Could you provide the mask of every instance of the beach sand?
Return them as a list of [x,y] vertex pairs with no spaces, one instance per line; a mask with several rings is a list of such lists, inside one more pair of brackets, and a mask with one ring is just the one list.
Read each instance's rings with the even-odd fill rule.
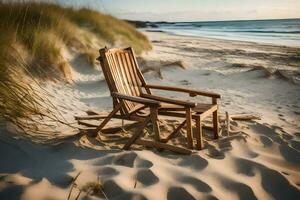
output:
[[[187,156],[136,147],[131,151],[121,151],[118,139],[108,138],[106,143],[85,135],[76,135],[77,130],[63,125],[54,124],[52,134],[27,135],[26,137],[6,129],[6,124],[1,124],[0,145],[0,199],[67,199],[73,185],[70,199],[100,199],[178,199],[182,200],[187,199],[300,199],[300,49],[287,47],[244,42],[179,36],[155,32],[145,32],[153,44],[154,50],[144,55],[140,61],[147,82],[164,85],[170,85],[212,91],[221,94],[220,113],[222,120],[222,131],[220,140],[205,140],[205,148],[201,151],[195,151],[191,156]],[[69,56],[72,67],[73,84],[65,85],[58,83],[45,83],[41,85],[47,94],[47,98],[58,108],[60,117],[78,127],[74,115],[83,115],[89,109],[101,112],[110,112],[112,105],[108,90],[101,70],[90,67],[82,58]],[[224,122],[225,112],[231,114],[254,114],[260,116],[261,120],[243,122],[231,121],[231,131],[228,136]],[[164,119],[162,134],[173,127],[178,122],[168,119]],[[157,93],[181,99],[188,98],[181,94]],[[183,132],[181,138],[171,142],[185,145]],[[205,102],[210,99],[195,97],[194,101]],[[130,135],[130,133],[120,133],[120,137]],[[76,174],[78,178],[74,181]]]

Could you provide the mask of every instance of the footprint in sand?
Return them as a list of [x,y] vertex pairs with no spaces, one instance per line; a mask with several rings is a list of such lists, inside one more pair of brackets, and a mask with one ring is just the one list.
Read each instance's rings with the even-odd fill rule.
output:
[[137,173],[136,180],[137,178],[137,181],[141,183],[145,186],[149,186],[155,184],[159,182],[159,178],[151,171],[153,170],[147,169],[140,169]]
[[112,162],[114,158],[114,156],[110,155],[112,156],[107,156],[100,159],[95,162],[95,165],[110,165]]
[[98,171],[98,175],[105,176],[112,176],[120,174],[118,173],[120,172],[115,169],[111,167],[102,167],[104,168],[100,168]]
[[207,167],[208,163],[208,161],[207,160],[203,158],[198,155],[190,155],[192,156],[182,157],[181,158],[177,165],[185,167],[189,167],[193,169],[198,171],[202,170]]
[[170,188],[169,189],[167,195],[167,199],[170,200],[180,199],[181,200],[196,200],[192,195],[183,188],[181,187],[172,187]]
[[[240,158],[235,161],[235,165],[237,168],[237,172],[249,176],[254,176],[254,174],[259,173],[261,177],[261,187],[267,192],[275,199],[300,199],[300,195],[299,191],[296,187],[292,185],[286,177],[280,173],[264,165],[250,160]],[[225,186],[230,187],[229,189],[233,191],[239,191],[241,197],[246,197],[241,199],[250,199],[252,192],[245,187],[240,185],[241,183],[236,184],[229,180],[226,180],[227,182],[230,181],[227,185],[225,182]]]
[[223,152],[219,150],[214,146],[213,145],[209,145],[207,146],[208,152],[208,156],[215,159],[219,159],[220,160],[225,158],[225,156]]
[[151,168],[153,165],[154,164],[150,161],[143,159],[142,159],[138,157],[137,157],[134,162],[134,166],[138,168]]
[[294,140],[290,141],[291,148],[292,147],[298,151],[300,151],[300,141]]
[[180,178],[179,177],[179,181],[183,183],[188,184],[195,188],[198,192],[205,192],[203,193],[211,192],[212,190],[212,189],[209,185],[202,181],[196,178],[188,176],[185,176]]
[[130,192],[124,191],[115,181],[111,180],[108,180],[104,182],[103,186],[103,190],[106,195],[108,199],[123,200],[133,200],[131,199],[140,200],[147,200],[147,198],[140,194],[138,194]]
[[138,155],[134,152],[129,152],[131,153],[124,153],[120,155],[118,155],[114,158],[113,163],[113,164],[129,167],[133,168],[132,167],[134,166],[134,162],[137,156]]
[[262,135],[260,136],[259,137],[259,138],[264,147],[271,147],[273,144],[272,138],[271,140],[269,137]]
[[297,115],[300,115],[300,112],[295,111],[293,112]]
[[254,193],[251,187],[243,183],[239,182],[233,181],[230,179],[224,178],[221,182],[225,188],[231,191],[232,193],[236,193],[239,198],[239,199],[256,200],[257,198]]

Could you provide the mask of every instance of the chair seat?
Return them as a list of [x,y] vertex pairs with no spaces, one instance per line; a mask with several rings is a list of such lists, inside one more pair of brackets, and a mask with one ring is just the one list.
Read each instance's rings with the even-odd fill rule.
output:
[[[175,104],[162,103],[160,109],[159,107],[158,114],[160,115],[177,117],[184,118],[186,117],[186,108],[182,107],[184,106],[173,105]],[[194,119],[198,119],[196,118],[200,117],[203,119],[210,115],[211,114],[218,109],[218,105],[208,104],[197,103],[196,106],[197,107],[192,108],[192,118]]]
[[[197,103],[195,108],[194,106],[192,109],[192,112],[199,114],[200,114],[212,109],[212,110],[216,110],[217,108],[217,106],[212,104],[209,104]],[[166,103],[162,103],[160,108],[158,109],[161,111],[185,111],[185,108],[182,106]]]

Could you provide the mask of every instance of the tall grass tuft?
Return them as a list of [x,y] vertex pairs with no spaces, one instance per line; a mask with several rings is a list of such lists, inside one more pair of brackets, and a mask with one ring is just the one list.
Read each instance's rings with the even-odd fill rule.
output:
[[83,54],[90,63],[95,64],[95,57],[99,47],[104,45],[108,46],[121,45],[134,47],[139,54],[144,50],[150,50],[151,46],[147,38],[133,27],[127,23],[110,16],[94,11],[85,8],[79,9],[68,8],[53,4],[46,3],[6,1],[0,0],[0,109],[0,117],[13,122],[21,126],[19,119],[28,119],[33,115],[42,113],[39,104],[40,97],[31,86],[34,77],[40,80],[52,80],[71,79],[71,71],[70,64],[64,55],[66,51],[75,54]]

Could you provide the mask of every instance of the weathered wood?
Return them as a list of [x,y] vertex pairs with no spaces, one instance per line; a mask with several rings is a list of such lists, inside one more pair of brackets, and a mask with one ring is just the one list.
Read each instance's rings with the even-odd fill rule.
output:
[[123,104],[121,103],[119,103],[107,117],[108,118],[105,118],[101,124],[97,127],[96,132],[98,133],[109,121],[115,114],[119,111]]
[[227,136],[229,136],[230,132],[230,119],[229,114],[226,110],[226,123],[227,131],[226,129],[227,133]]
[[75,120],[97,120],[106,118],[108,115],[107,114],[105,115],[94,115],[80,116],[74,116]]
[[249,114],[240,114],[238,115],[230,115],[230,118],[233,120],[239,120],[243,121],[246,120],[244,121],[251,120],[261,120],[261,117],[255,115]]
[[151,106],[156,106],[156,107],[160,106],[160,102],[153,100],[143,98],[139,97],[125,95],[115,92],[113,92],[112,95],[114,97],[116,97],[120,99],[131,101],[138,103],[139,103]]
[[201,117],[199,116],[197,116],[196,121],[196,146],[198,150],[201,150],[203,147],[202,130],[202,124]]
[[186,110],[186,121],[187,127],[186,125],[187,139],[188,147],[189,149],[193,149],[193,145],[192,130],[192,119],[191,110],[192,109],[188,108]]
[[143,131],[143,130],[147,125],[149,122],[151,118],[149,117],[145,119],[145,121],[140,124],[140,126],[136,132],[128,141],[123,147],[123,150],[128,150],[133,143],[142,135]]
[[94,127],[96,128],[100,125],[93,124],[89,122],[82,121],[78,121],[79,126],[80,125],[83,125],[89,127]]
[[[213,125],[214,139],[217,139],[219,136],[219,119],[218,114],[218,110],[217,108],[214,112],[213,110]],[[217,107],[218,107],[217,102],[217,98],[213,98],[212,101],[213,104]]]
[[101,113],[93,110],[88,110],[86,111],[87,115],[101,115]]
[[137,144],[142,145],[147,147],[156,148],[160,150],[161,149],[163,149],[171,151],[177,153],[186,155],[190,155],[192,152],[193,151],[180,147],[178,147],[164,143],[155,141],[152,141],[139,139],[135,141]]
[[186,120],[184,120],[174,131],[165,138],[161,140],[162,142],[166,143],[173,138],[174,138],[179,131],[179,130],[183,128],[186,123]]
[[[202,119],[206,118],[207,116],[212,115],[216,110],[217,112],[218,106],[217,105],[213,105],[205,111],[200,114]],[[201,112],[196,112],[199,113]]]
[[169,86],[153,85],[148,84],[144,87],[151,89],[155,89],[164,90],[180,92],[188,93],[192,96],[200,95],[203,96],[211,97],[216,98],[220,98],[220,95],[216,93],[208,92],[206,91],[194,90],[183,88]]
[[154,137],[156,141],[160,141],[160,131],[158,121],[158,111],[156,107],[150,107],[150,115],[153,126],[154,133]]
[[195,107],[196,105],[196,103],[192,102],[177,100],[164,97],[152,95],[146,94],[141,94],[141,96],[145,98],[154,100],[167,103],[183,106],[188,107]]
[[[101,133],[106,134],[113,134],[120,131],[125,130],[123,129],[128,130],[137,126],[140,122],[134,122],[136,123],[127,124],[123,126],[122,125],[109,127],[107,128],[103,128],[101,131]],[[91,133],[94,132],[96,132],[96,127],[97,129],[98,125],[87,122],[85,122],[79,121],[78,123],[82,125],[84,125],[88,127],[89,128],[79,128],[79,130],[88,131]]]
[[[132,48],[120,49],[108,49],[106,48],[99,50],[100,54],[99,60],[113,100],[114,110],[106,117],[96,112],[87,113],[94,116],[76,116],[76,119],[81,120],[104,119],[100,125],[96,129],[97,132],[105,130],[103,127],[107,124],[110,119],[114,118],[130,120],[141,122],[143,129],[151,119],[155,134],[155,140],[160,141],[160,133],[158,123],[158,115],[163,115],[183,118],[186,120],[176,128],[164,141],[166,142],[177,134],[177,133],[186,123],[187,127],[187,138],[189,148],[193,149],[192,126],[192,119],[198,120],[197,116],[200,116],[200,124],[196,125],[200,136],[202,136],[202,131],[201,120],[210,115],[213,115],[213,119],[214,131],[217,132],[217,112],[218,108],[216,99],[221,97],[219,94],[209,92],[166,86],[148,85],[145,80],[139,68]],[[157,89],[187,93],[191,96],[195,96],[200,95],[210,97],[212,98],[212,104],[197,104],[193,102],[185,101],[152,95],[150,89]],[[124,147],[125,149],[129,149],[131,144],[135,142],[142,133],[141,127],[131,138]],[[170,104],[164,106],[163,103]],[[142,92],[146,90],[147,94]],[[200,140],[198,138],[198,147]],[[150,114],[148,109],[145,108],[150,108]]]
[[[132,47],[128,47],[127,50],[129,51],[132,58],[133,62],[134,63],[137,77],[140,81],[140,85],[144,87],[147,85],[147,84],[141,72],[138,68],[138,63],[135,56],[133,55],[135,55],[134,51]],[[151,91],[150,90],[146,88],[147,93],[150,94],[151,94]],[[139,86],[140,90],[141,92],[141,89]]]

